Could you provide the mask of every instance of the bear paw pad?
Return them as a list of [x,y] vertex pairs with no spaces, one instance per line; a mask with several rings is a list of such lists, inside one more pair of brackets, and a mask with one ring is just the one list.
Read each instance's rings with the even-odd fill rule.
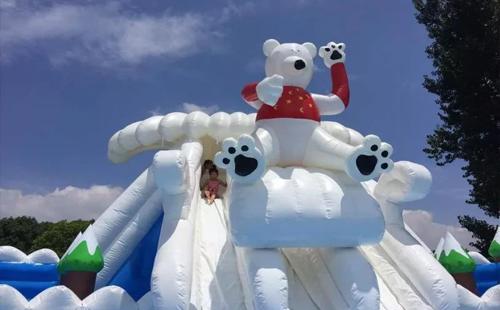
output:
[[389,158],[392,154],[393,149],[391,145],[381,141],[376,135],[369,135],[364,138],[363,143],[356,148],[353,153],[349,156],[347,166],[347,173],[353,178],[359,181],[366,181],[372,179],[385,172],[389,172],[393,167],[393,161]]
[[254,138],[249,135],[243,134],[237,140],[233,138],[228,138],[223,141],[222,150],[215,155],[214,162],[220,169],[225,169],[234,181],[240,183],[252,183],[260,179],[264,171],[265,165],[264,158],[260,150],[256,147]]

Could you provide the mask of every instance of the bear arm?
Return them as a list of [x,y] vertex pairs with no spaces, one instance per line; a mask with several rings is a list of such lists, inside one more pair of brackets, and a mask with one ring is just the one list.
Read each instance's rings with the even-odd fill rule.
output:
[[315,94],[311,94],[312,98],[316,104],[318,108],[320,115],[334,115],[339,114],[345,110],[344,104],[340,98],[336,95],[332,94],[328,95]]
[[347,75],[344,63],[337,63],[332,65],[330,69],[332,85],[332,94],[337,95],[343,103],[345,108],[348,106],[350,93],[349,92],[349,84]]
[[312,94],[312,97],[318,107],[319,111],[321,115],[333,115],[338,114],[344,111],[347,107],[349,103],[349,85],[348,78],[346,72],[344,63],[337,63],[332,65],[330,69],[332,85],[332,93],[328,95]]
[[263,104],[258,98],[256,90],[257,83],[250,83],[252,84],[248,84],[242,89],[241,94],[245,102],[249,104],[251,106],[258,110]]

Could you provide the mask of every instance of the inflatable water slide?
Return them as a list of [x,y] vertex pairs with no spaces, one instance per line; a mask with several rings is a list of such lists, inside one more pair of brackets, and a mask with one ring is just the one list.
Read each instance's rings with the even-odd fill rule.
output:
[[[425,198],[431,186],[431,175],[425,167],[408,161],[392,161],[392,146],[373,135],[363,135],[338,123],[320,120],[320,115],[341,113],[347,106],[349,94],[344,64],[346,45],[332,42],[320,48],[319,53],[332,75],[332,92],[328,95],[311,94],[305,90],[313,71],[312,61],[317,51],[313,44],[280,43],[271,39],[264,42],[263,51],[266,59],[266,77],[260,82],[247,85],[242,92],[244,100],[259,111],[255,114],[217,112],[211,116],[199,111],[187,114],[176,112],[133,123],[116,132],[109,140],[108,155],[114,163],[123,163],[138,153],[150,150],[156,151],[151,164],[107,209],[92,225],[93,234],[102,253],[104,265],[96,277],[96,291],[81,300],[66,286],[55,286],[45,289],[32,298],[27,298],[12,286],[0,284],[0,309],[207,309],[306,310],[312,309],[409,310],[442,309],[500,309],[500,285],[494,286],[479,297],[459,285],[434,257],[432,253],[403,222],[402,211],[406,202]],[[225,194],[208,205],[202,197],[200,182],[203,161],[213,160],[228,184]]]

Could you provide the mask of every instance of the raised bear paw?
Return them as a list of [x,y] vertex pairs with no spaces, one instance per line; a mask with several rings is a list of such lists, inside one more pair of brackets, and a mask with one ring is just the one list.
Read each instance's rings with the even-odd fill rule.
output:
[[275,105],[281,96],[283,91],[283,87],[284,77],[275,73],[274,75],[265,78],[257,84],[256,89],[257,96],[260,101],[271,106]]
[[347,159],[347,167],[346,171],[353,179],[360,181],[366,181],[374,178],[385,172],[389,172],[394,166],[393,161],[389,158],[392,154],[393,149],[391,145],[381,141],[376,135],[367,135],[363,140],[362,144],[356,147],[352,154]]
[[265,167],[265,160],[260,150],[256,147],[254,137],[243,133],[237,140],[233,138],[228,138],[223,141],[222,150],[215,155],[214,162],[219,168],[226,170],[231,177],[233,181],[240,183],[252,183],[258,180],[263,175]]
[[346,44],[342,43],[329,42],[329,43],[319,49],[319,56],[323,58],[324,63],[326,67],[330,68],[333,64],[339,63],[343,63],[345,60],[346,54],[345,56],[345,52]]

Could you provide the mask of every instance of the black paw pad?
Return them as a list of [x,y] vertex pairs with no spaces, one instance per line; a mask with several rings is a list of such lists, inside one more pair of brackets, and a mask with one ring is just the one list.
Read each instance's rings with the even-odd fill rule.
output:
[[342,58],[342,55],[336,50],[334,50],[331,55],[330,58],[332,60],[336,60]]
[[374,156],[360,155],[356,160],[356,165],[360,173],[364,175],[369,175],[374,171],[377,164],[377,160],[376,156]]
[[240,176],[245,176],[249,175],[257,169],[258,165],[258,161],[254,158],[249,158],[245,156],[240,154],[241,155],[237,155],[234,159],[235,167],[235,173]]

